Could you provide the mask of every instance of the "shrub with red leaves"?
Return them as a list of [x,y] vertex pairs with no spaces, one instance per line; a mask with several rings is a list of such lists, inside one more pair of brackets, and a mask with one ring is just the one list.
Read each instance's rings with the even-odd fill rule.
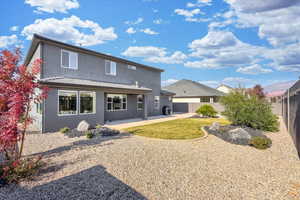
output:
[[[19,160],[22,154],[23,147],[26,129],[31,122],[32,124],[32,120],[29,116],[30,106],[30,102],[40,102],[47,97],[48,88],[41,86],[37,81],[37,77],[40,71],[40,65],[42,61],[39,59],[35,60],[33,64],[29,67],[22,65],[18,65],[21,58],[19,48],[14,52],[5,50],[0,53],[0,153],[4,153],[9,160]],[[39,89],[43,92],[36,94],[36,89]],[[20,149],[16,148],[17,144],[20,140]],[[17,126],[22,118],[22,126]]]

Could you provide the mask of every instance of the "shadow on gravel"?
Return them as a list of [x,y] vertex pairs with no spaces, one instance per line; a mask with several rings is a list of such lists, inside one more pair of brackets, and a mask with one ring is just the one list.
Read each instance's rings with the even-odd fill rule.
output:
[[68,200],[88,200],[109,199],[113,200],[117,199],[124,200],[129,200],[147,199],[135,190],[112,175],[108,173],[104,167],[100,166],[96,166],[80,172],[76,174],[72,175],[38,186],[31,188],[27,188],[21,187],[17,185],[11,185],[0,189],[0,199],[13,200],[31,200],[35,199]]
[[95,137],[91,139],[87,139],[85,138],[81,140],[74,142],[71,144],[67,146],[63,146],[53,149],[44,152],[36,153],[29,156],[41,155],[47,158],[47,157],[56,156],[57,154],[61,154],[72,149],[77,148],[82,148],[89,147],[110,145],[114,142],[102,144],[104,142],[122,139],[127,138],[132,136],[131,134],[123,133],[122,133],[116,136],[99,137]]

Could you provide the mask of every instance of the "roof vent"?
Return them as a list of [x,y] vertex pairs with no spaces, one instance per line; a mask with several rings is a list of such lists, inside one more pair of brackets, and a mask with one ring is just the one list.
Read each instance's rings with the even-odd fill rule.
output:
[[138,81],[135,81],[135,84],[138,89],[139,85]]

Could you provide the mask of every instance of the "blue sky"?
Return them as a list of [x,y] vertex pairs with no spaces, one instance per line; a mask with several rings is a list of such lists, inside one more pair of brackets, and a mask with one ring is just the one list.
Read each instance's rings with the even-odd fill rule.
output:
[[298,0],[254,0],[250,1],[238,0],[182,0],[178,1],[158,0],[132,0],[128,1],[120,0],[20,0],[16,1],[4,1],[1,5],[1,10],[0,49],[13,48],[17,45],[22,47],[22,52],[26,54],[33,33],[37,33],[48,37],[77,45],[81,45],[87,48],[164,69],[165,71],[162,75],[163,85],[185,78],[201,82],[214,87],[221,83],[228,84],[234,86],[241,84],[248,87],[258,83],[264,85],[298,79],[300,68],[300,5]]

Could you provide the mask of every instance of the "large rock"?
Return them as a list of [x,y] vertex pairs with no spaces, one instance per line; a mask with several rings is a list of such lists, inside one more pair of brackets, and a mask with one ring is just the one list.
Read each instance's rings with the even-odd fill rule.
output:
[[208,128],[210,129],[208,130],[217,131],[220,129],[220,123],[216,122],[212,122],[214,123]]
[[79,131],[84,132],[89,130],[90,128],[90,124],[84,120],[80,122],[77,127],[77,131]]
[[248,144],[250,139],[251,139],[251,135],[245,130],[242,128],[235,128],[235,129],[228,131],[228,138],[232,143],[239,144],[246,144],[244,145]]

